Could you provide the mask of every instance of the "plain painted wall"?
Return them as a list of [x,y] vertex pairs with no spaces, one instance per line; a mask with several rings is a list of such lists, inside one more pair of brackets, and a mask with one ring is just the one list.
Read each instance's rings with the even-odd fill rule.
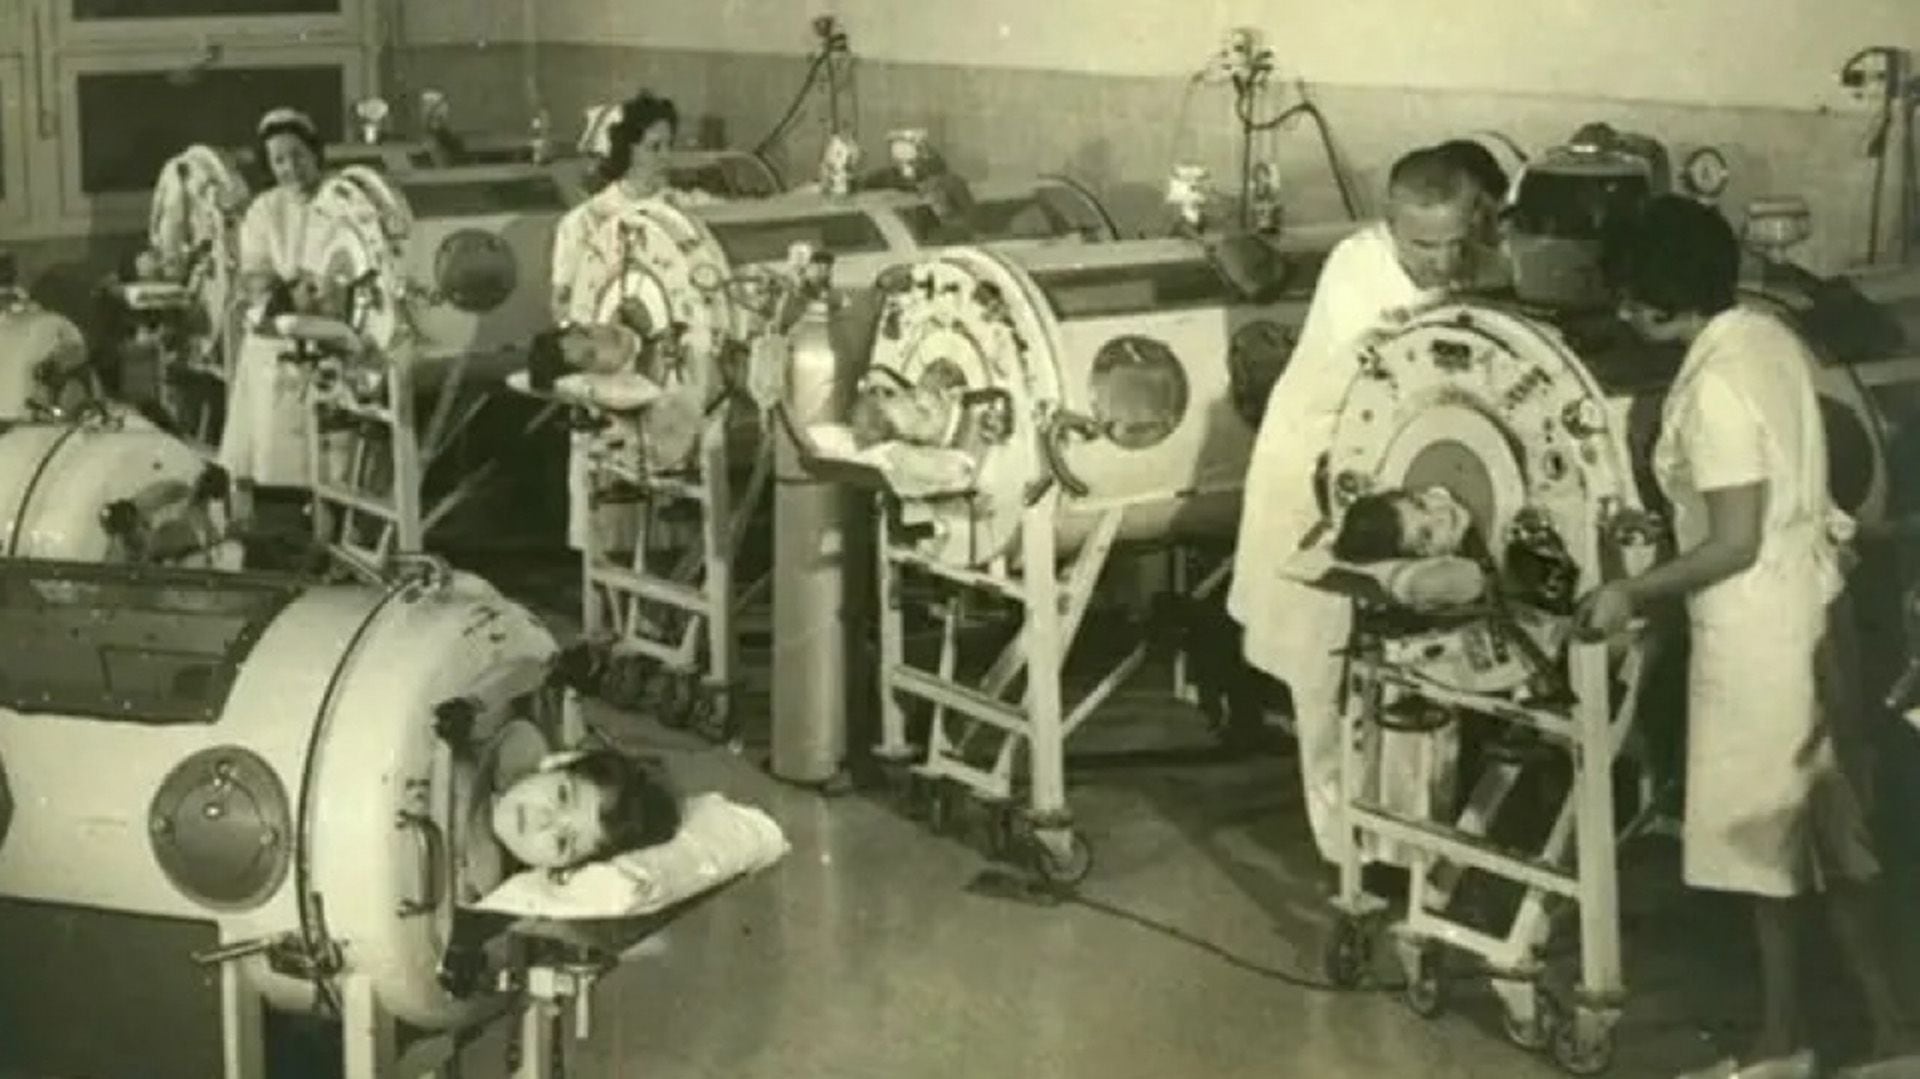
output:
[[1231,26],[1255,26],[1275,52],[1284,75],[1324,84],[1537,93],[1618,99],[1815,109],[1849,104],[1833,77],[1840,64],[1861,46],[1891,45],[1920,49],[1920,3],[1915,0],[1188,0],[969,0],[961,5],[909,0],[436,0],[404,4],[402,31],[409,46],[535,41],[758,53],[803,53],[811,49],[810,17],[831,12],[843,20],[857,54],[877,60],[1141,75],[1179,74],[1199,66]]

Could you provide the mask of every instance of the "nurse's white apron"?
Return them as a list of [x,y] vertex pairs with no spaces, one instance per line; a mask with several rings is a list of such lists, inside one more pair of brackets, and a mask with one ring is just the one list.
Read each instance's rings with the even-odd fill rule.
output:
[[229,416],[223,430],[218,461],[234,480],[249,481],[260,486],[306,488],[311,486],[311,457],[308,440],[310,418],[306,400],[308,376],[305,367],[280,360],[280,356],[292,348],[291,342],[250,331],[241,337],[229,394]]
[[1697,340],[1664,406],[1662,430],[1652,453],[1655,478],[1674,506],[1676,535],[1683,551],[1706,539],[1705,509],[1680,437],[1692,414],[1699,373],[1709,365],[1779,408],[1790,402],[1805,417],[1800,446],[1782,445],[1784,424],[1767,422],[1765,407],[1752,403],[1769,436],[1765,460],[1770,491],[1761,549],[1754,566],[1687,598],[1691,651],[1688,692],[1687,796],[1683,827],[1683,875],[1692,887],[1782,898],[1818,888],[1824,875],[1867,876],[1876,871],[1862,813],[1841,769],[1819,690],[1819,668],[1832,605],[1843,587],[1838,543],[1848,524],[1827,497],[1825,444],[1811,383],[1796,372],[1795,342],[1784,328],[1752,320],[1765,317],[1737,310],[1717,318]]

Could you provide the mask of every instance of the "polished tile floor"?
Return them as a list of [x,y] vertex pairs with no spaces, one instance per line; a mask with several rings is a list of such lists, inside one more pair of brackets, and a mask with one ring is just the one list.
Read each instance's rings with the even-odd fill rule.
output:
[[[689,913],[660,936],[655,953],[633,961],[600,985],[589,1039],[568,1044],[568,1074],[616,1079],[975,1079],[1169,1079],[1173,1077],[1542,1077],[1560,1074],[1548,1061],[1507,1044],[1494,998],[1471,977],[1451,983],[1451,1007],[1437,1019],[1417,1018],[1393,991],[1339,993],[1317,988],[1329,915],[1317,862],[1309,853],[1294,764],[1284,747],[1256,756],[1220,753],[1194,713],[1148,692],[1125,696],[1079,738],[1070,795],[1097,857],[1079,901],[1046,906],[998,883],[989,861],[962,841],[934,835],[875,794],[825,797],[771,780],[759,764],[765,705],[754,705],[745,745],[715,746],[631,716],[601,710],[596,719],[618,742],[667,754],[687,788],[719,790],[767,809],[794,844],[787,861]],[[1673,845],[1653,839],[1626,853],[1629,1004],[1619,1035],[1613,1076],[1666,1076],[1712,1060],[1712,1035],[1734,1039],[1753,1008],[1739,911],[1680,890]],[[1818,996],[1844,1054],[1853,1002],[1830,976]],[[467,1079],[503,1074],[503,1036],[475,1044],[464,1063]]]
[[[1148,690],[1124,695],[1075,738],[1069,795],[1097,858],[1077,902],[1035,903],[964,841],[934,835],[875,793],[828,797],[773,781],[763,769],[768,713],[763,690],[747,700],[744,744],[718,747],[635,716],[597,707],[594,720],[616,742],[665,755],[688,790],[716,790],[766,809],[786,830],[794,848],[785,862],[691,910],[597,989],[590,1037],[567,1045],[566,1075],[602,1079],[1276,1079],[1544,1077],[1561,1074],[1550,1062],[1507,1043],[1495,998],[1471,976],[1450,980],[1450,1007],[1436,1019],[1417,1018],[1392,989],[1341,993],[1321,989],[1322,945],[1331,921],[1324,874],[1307,838],[1295,765],[1284,745],[1256,755],[1221,752],[1194,712]],[[1679,888],[1676,846],[1655,838],[1622,852],[1629,998],[1611,1074],[1626,1079],[1669,1076],[1714,1060],[1716,1040],[1737,1046],[1756,1007],[1746,921],[1738,907]],[[474,567],[549,614],[564,640],[578,569],[562,560],[551,565]],[[1807,972],[1825,1040],[1838,1060],[1857,1042],[1857,1003],[1829,963]],[[1920,974],[1920,887],[1908,871],[1893,890],[1905,915],[1888,943],[1896,970]],[[497,1029],[464,1054],[462,1079],[504,1076],[508,1035]],[[1556,948],[1560,983],[1572,977],[1570,947]],[[1920,798],[1909,790],[1901,815],[1911,820]],[[1398,979],[1389,959],[1377,973],[1383,983]]]

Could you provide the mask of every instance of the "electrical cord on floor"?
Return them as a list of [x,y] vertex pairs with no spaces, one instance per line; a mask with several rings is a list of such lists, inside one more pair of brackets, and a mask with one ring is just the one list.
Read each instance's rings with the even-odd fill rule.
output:
[[1212,955],[1235,968],[1274,981],[1311,992],[1330,994],[1383,994],[1405,991],[1405,983],[1380,985],[1368,983],[1352,987],[1344,987],[1325,980],[1316,979],[1256,961],[1186,930],[1110,903],[1077,892],[1060,897],[1061,902],[1093,911],[1114,919],[1125,922]]
[[[1052,896],[1053,903],[1080,907],[1135,926],[1210,954],[1235,968],[1260,977],[1312,993],[1332,995],[1383,995],[1403,993],[1409,988],[1405,980],[1382,983],[1368,980],[1351,988],[1262,963],[1177,926],[1076,891]],[[1633,1024],[1635,1030],[1683,1030],[1709,1037],[1715,1032],[1739,1027],[1737,1023],[1707,1020],[1695,1013],[1668,1020]],[[1442,986],[1464,985],[1512,979],[1507,975],[1484,969],[1443,970],[1435,979]],[[1543,964],[1579,954],[1577,942],[1569,941],[1537,953]]]

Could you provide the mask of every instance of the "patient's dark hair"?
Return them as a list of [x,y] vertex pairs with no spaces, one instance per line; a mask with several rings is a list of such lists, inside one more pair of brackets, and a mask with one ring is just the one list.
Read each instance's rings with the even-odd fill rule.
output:
[[1357,564],[1368,564],[1400,558],[1406,555],[1398,506],[1404,495],[1397,490],[1360,496],[1348,508],[1333,546],[1333,554],[1342,561]]
[[530,388],[539,391],[551,390],[558,378],[567,372],[567,364],[562,347],[562,342],[567,332],[566,327],[555,327],[536,334],[530,346],[527,367]]
[[600,818],[604,839],[599,848],[586,854],[580,861],[595,861],[669,842],[678,833],[682,819],[679,798],[659,769],[629,755],[610,749],[595,749],[561,768],[579,780],[594,784],[602,793]]

